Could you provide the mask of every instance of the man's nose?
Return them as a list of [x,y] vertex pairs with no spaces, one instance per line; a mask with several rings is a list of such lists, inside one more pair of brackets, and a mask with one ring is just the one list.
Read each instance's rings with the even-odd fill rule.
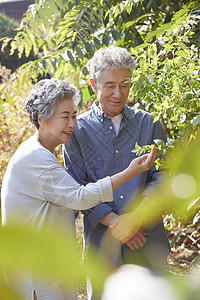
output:
[[121,94],[121,90],[120,87],[116,86],[113,92],[113,96],[116,97],[120,97],[122,93]]

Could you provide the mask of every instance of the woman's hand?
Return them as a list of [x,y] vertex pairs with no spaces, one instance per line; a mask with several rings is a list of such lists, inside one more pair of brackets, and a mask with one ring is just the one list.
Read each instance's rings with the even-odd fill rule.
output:
[[157,155],[157,148],[152,147],[150,154],[146,154],[140,157],[133,159],[127,168],[123,171],[112,176],[111,177],[113,192],[123,184],[138,174],[139,174],[150,169],[156,159]]
[[143,155],[140,157],[133,159],[128,168],[135,170],[137,174],[141,173],[145,171],[148,171],[151,167],[155,161],[157,157],[157,148],[152,147],[150,154],[147,154]]

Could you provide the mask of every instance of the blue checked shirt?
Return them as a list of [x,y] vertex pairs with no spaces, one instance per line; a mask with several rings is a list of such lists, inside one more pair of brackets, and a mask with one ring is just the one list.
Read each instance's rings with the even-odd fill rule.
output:
[[[123,116],[117,136],[111,118],[107,117],[98,107],[95,102],[89,111],[80,115],[78,119],[78,123],[69,143],[64,145],[64,159],[66,170],[78,183],[85,184],[89,182],[94,182],[101,178],[115,174],[125,169],[136,156],[132,151],[135,147],[136,142],[141,146],[148,144],[152,144],[154,139],[161,139],[167,141],[160,122],[153,122],[153,116],[146,112],[125,106],[123,110]],[[88,247],[91,242],[98,247],[102,237],[107,227],[99,223],[101,219],[110,212],[112,211],[118,214],[124,209],[130,200],[135,198],[137,193],[142,190],[142,195],[148,196],[149,192],[156,187],[158,179],[158,173],[154,166],[149,170],[136,176],[120,187],[114,193],[114,202],[102,203],[88,210],[84,211],[84,231],[86,242]],[[162,222],[161,227],[157,233],[158,237],[152,237],[152,239],[157,239],[164,244],[168,243]],[[151,240],[151,233],[148,238]]]

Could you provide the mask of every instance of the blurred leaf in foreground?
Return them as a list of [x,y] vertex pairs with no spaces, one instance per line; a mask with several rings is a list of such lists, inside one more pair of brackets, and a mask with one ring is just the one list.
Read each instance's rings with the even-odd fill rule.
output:
[[[0,270],[5,271],[9,274],[15,273],[22,274],[31,271],[31,273],[39,278],[48,278],[52,280],[60,280],[64,285],[65,283],[69,286],[76,282],[85,280],[86,274],[92,278],[97,289],[101,289],[104,281],[110,272],[101,259],[96,260],[96,257],[92,256],[87,262],[85,266],[80,260],[77,253],[76,244],[73,238],[62,234],[62,232],[55,231],[50,233],[44,230],[37,232],[23,227],[15,226],[10,226],[1,228],[0,233],[1,244],[0,245]],[[11,298],[3,298],[7,300]]]

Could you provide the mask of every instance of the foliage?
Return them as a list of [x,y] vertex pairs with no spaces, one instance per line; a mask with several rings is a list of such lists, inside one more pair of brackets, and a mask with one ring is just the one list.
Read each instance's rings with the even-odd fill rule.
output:
[[141,147],[136,141],[135,148],[131,152],[135,153],[138,157],[139,156],[143,154],[147,153],[151,151],[152,147],[156,147],[158,152],[158,157],[155,161],[154,164],[157,170],[167,161],[164,161],[163,155],[166,154],[167,150],[166,150],[168,145],[163,142],[163,141],[159,139],[156,139],[152,142],[155,142],[151,145],[146,145]]
[[[8,17],[2,13],[0,13],[0,39],[6,36],[7,38],[4,42],[8,43],[8,47],[6,47],[5,50],[3,46],[2,51],[1,53],[0,51],[0,63],[4,66],[9,69],[13,72],[20,66],[26,62],[37,58],[33,55],[32,51],[27,55],[23,54],[19,59],[18,54],[19,53],[17,49],[16,49],[11,56],[9,53],[11,48],[10,46],[9,39],[11,39],[15,37],[16,33],[17,32],[13,29],[19,27],[19,23]],[[0,40],[0,48],[3,44]],[[1,84],[1,79],[0,82]]]
[[33,126],[31,124],[27,115],[24,111],[25,96],[21,92],[21,96],[14,94],[10,91],[12,101],[12,105],[4,101],[4,104],[2,105],[2,109],[0,117],[1,122],[0,131],[0,163],[1,167],[0,180],[0,186],[1,184],[3,175],[6,169],[8,163],[12,155],[16,150],[20,144],[22,142],[32,135],[34,132]]
[[[92,94],[92,90],[88,84],[89,73],[87,63],[97,49],[112,44],[122,47],[126,46],[136,58],[137,67],[133,74],[132,91],[132,100],[140,108],[155,113],[155,120],[160,119],[169,138],[175,138],[181,134],[188,123],[194,126],[200,125],[199,112],[199,97],[200,93],[199,72],[199,39],[198,30],[199,10],[198,1],[192,1],[183,7],[184,1],[173,2],[169,9],[168,1],[123,1],[119,3],[115,1],[64,1],[50,0],[48,1],[38,1],[30,6],[22,21],[18,32],[11,43],[11,55],[17,47],[20,55],[25,51],[26,56],[33,50],[36,56],[42,48],[44,56],[39,59],[24,65],[17,84],[20,91],[26,81],[31,86],[30,79],[37,80],[39,74],[43,76],[48,73],[55,77],[62,78],[71,78],[82,92],[83,102],[86,103]],[[139,40],[133,35],[134,30],[141,34]],[[181,8],[173,16],[171,11]],[[8,41],[5,37],[4,47]]]
[[[60,228],[55,228],[50,232],[43,227],[39,232],[35,230],[24,227],[15,224],[1,228],[0,233],[1,240],[0,251],[0,270],[4,270],[8,276],[11,274],[15,274],[16,270],[18,275],[25,274],[31,269],[32,273],[40,278],[48,277],[50,279],[57,280],[70,286],[76,281],[84,280],[86,275],[91,276],[97,289],[101,289],[104,281],[111,271],[109,265],[99,257],[97,261],[94,252],[87,261],[87,265],[83,265],[79,259],[74,238],[68,233]],[[95,272],[98,268],[98,273]],[[6,297],[3,299],[10,299]]]
[[[195,222],[199,222],[199,171],[199,134],[200,116],[199,48],[200,35],[199,30],[199,1],[137,0],[118,1],[114,0],[86,1],[80,0],[37,0],[29,8],[13,38],[8,37],[3,38],[3,50],[10,43],[10,54],[14,53],[17,48],[19,58],[24,54],[28,57],[33,50],[35,56],[39,54],[39,59],[25,64],[20,68],[17,76],[8,84],[4,82],[0,85],[1,130],[0,134],[1,160],[3,173],[10,157],[21,141],[29,136],[33,131],[25,116],[22,112],[23,102],[34,81],[38,81],[38,75],[43,76],[49,74],[60,79],[67,78],[81,90],[84,104],[92,97],[92,90],[88,84],[89,72],[87,63],[97,49],[111,45],[126,47],[135,58],[136,62],[136,69],[133,74],[130,103],[154,114],[156,120],[160,120],[169,139],[168,143],[172,150],[169,158],[170,176],[166,178],[165,185],[149,204],[141,207],[141,213],[147,216],[147,226],[153,224],[164,210],[173,213],[170,222],[174,219],[174,223],[186,221],[185,215]],[[4,257],[10,268],[17,266],[17,256],[24,251],[23,246],[18,243],[17,235],[28,240],[28,231],[11,229],[6,235],[4,231],[1,236],[2,264]],[[43,266],[36,264],[35,269],[53,275],[49,265]],[[103,268],[99,265],[95,265],[95,270],[90,263],[89,269],[98,280],[98,274]],[[35,237],[35,233],[30,233],[43,252],[43,243],[41,237]],[[24,257],[24,266],[32,266],[29,258]],[[63,262],[63,255],[56,247],[54,255],[58,255]],[[29,247],[27,251],[34,256],[34,248]],[[198,203],[197,208],[194,215],[194,203]],[[67,265],[64,264],[66,272],[62,276],[67,276]],[[16,253],[16,262],[11,256]],[[67,255],[71,257],[70,247]],[[193,291],[189,291],[188,300]],[[12,246],[16,251],[9,251]],[[17,111],[19,116],[13,117]],[[46,259],[52,258],[45,254]]]

